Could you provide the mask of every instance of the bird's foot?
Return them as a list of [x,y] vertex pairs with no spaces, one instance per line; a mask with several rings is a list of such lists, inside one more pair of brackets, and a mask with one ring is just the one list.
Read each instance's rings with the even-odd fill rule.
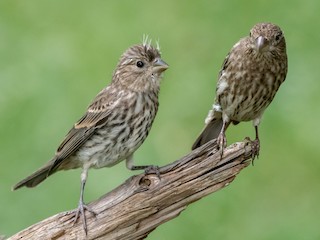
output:
[[143,167],[144,171],[144,177],[141,178],[139,182],[139,186],[140,186],[136,191],[135,189],[135,193],[139,193],[142,192],[147,191],[150,189],[151,181],[147,175],[150,174],[156,174],[157,178],[161,181],[160,172],[159,167],[154,165],[150,165],[146,166],[137,166],[139,167]]
[[73,225],[75,224],[80,217],[80,215],[82,216],[82,220],[83,228],[85,232],[86,236],[87,234],[87,223],[86,219],[85,210],[89,211],[91,213],[95,216],[98,214],[89,207],[82,202],[80,200],[77,210],[75,210],[75,216],[73,221]]
[[146,166],[145,170],[144,168],[145,174],[145,175],[150,174],[156,174],[159,180],[161,180],[160,171],[158,166],[154,165],[148,165],[150,166]]
[[227,145],[227,142],[225,134],[221,133],[220,133],[217,139],[217,145],[218,149],[220,152],[220,158],[222,158],[224,150],[224,149]]
[[253,166],[254,164],[254,162],[255,158],[259,158],[260,145],[260,141],[259,138],[256,138],[256,139],[252,141],[249,137],[246,137],[245,140],[250,142],[252,151],[252,156],[251,154],[252,162]]
[[145,174],[145,175],[152,174],[156,174],[159,179],[161,179],[160,175],[160,171],[158,166],[152,165],[146,165],[140,166],[130,165],[128,168],[131,170],[144,170]]

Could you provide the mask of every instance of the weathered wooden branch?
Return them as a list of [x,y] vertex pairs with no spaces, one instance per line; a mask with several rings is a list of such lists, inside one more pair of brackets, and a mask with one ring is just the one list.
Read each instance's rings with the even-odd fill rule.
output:
[[193,151],[184,157],[166,166],[160,168],[161,180],[154,174],[145,175],[145,174],[136,175],[128,179],[121,185],[112,191],[106,194],[99,199],[88,204],[99,215],[95,216],[87,212],[88,235],[86,237],[80,220],[73,226],[74,211],[64,212],[57,214],[31,226],[8,239],[12,240],[19,239],[120,239],[143,239],[158,226],[163,223],[178,216],[188,205],[226,186],[233,181],[235,177],[241,170],[249,165],[251,161],[251,145],[245,142],[235,143],[224,150],[223,158],[220,157],[220,152],[217,152],[215,139],[207,144]]

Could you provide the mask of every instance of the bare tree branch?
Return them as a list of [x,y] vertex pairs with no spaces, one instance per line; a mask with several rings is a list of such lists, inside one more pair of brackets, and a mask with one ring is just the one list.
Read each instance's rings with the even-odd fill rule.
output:
[[57,214],[42,221],[16,234],[9,239],[13,240],[20,239],[123,239],[143,239],[158,226],[167,221],[176,217],[190,204],[209,194],[221,189],[231,183],[239,172],[250,164],[252,150],[250,145],[246,142],[235,143],[224,150],[224,154],[222,159],[216,149],[216,142],[214,140],[193,151],[184,157],[164,167],[160,168],[161,180],[154,174],[145,175],[145,174],[136,175],[128,179],[121,185],[112,191],[106,194],[99,199],[88,204],[94,211],[98,213],[96,217],[87,212],[88,236],[85,236],[80,220],[73,226],[74,211],[64,212]]

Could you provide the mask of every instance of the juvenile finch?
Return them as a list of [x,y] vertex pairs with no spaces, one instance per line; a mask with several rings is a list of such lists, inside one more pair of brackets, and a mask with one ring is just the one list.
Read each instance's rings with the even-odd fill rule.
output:
[[220,73],[216,89],[216,97],[213,106],[208,115],[205,121],[205,128],[192,146],[192,150],[217,137],[218,148],[223,156],[223,150],[227,144],[225,132],[230,123],[237,124],[244,121],[253,121],[253,125],[255,129],[256,138],[252,143],[253,154],[252,159],[259,155],[260,143],[258,131],[258,127],[263,113],[273,99],[282,82],[284,82],[287,72],[287,59],[285,39],[283,33],[279,27],[271,23],[257,23],[251,30],[249,36],[241,39],[233,47],[225,59]]
[[75,216],[75,223],[81,214],[83,225],[86,235],[87,233],[85,210],[92,212],[84,203],[83,198],[84,189],[89,168],[95,168],[110,167],[125,159],[128,169],[132,170],[143,169],[147,169],[151,166],[137,166],[133,165],[133,154],[140,146],[146,138],[152,125],[158,109],[158,98],[161,76],[168,66],[161,58],[159,49],[150,45],[150,41],[145,40],[142,45],[136,45],[131,47],[122,55],[113,75],[112,82],[98,94],[88,108],[86,112],[68,133],[58,148],[53,158],[41,168],[26,178],[17,183],[13,188],[15,190],[24,186],[29,187],[35,187],[49,176],[58,171],[78,168],[82,167],[81,180],[81,188],[79,204]]

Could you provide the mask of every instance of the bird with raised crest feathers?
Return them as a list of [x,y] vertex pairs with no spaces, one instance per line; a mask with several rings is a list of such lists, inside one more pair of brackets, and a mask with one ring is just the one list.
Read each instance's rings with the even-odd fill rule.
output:
[[13,188],[15,190],[24,186],[29,187],[34,187],[51,175],[58,171],[78,168],[82,168],[81,179],[81,188],[79,204],[74,220],[75,223],[81,214],[83,225],[86,235],[87,233],[87,227],[85,214],[85,210],[95,213],[84,204],[83,197],[84,190],[89,168],[95,168],[110,167],[125,159],[128,170],[149,169],[153,166],[137,166],[133,165],[133,154],[145,140],[149,132],[156,115],[158,108],[158,96],[160,88],[160,81],[163,73],[169,66],[161,59],[160,50],[152,46],[146,37],[142,45],[135,45],[131,47],[123,53],[113,75],[112,82],[99,93],[92,102],[83,116],[73,127],[68,133],[58,148],[53,158],[41,168],[15,185]]

